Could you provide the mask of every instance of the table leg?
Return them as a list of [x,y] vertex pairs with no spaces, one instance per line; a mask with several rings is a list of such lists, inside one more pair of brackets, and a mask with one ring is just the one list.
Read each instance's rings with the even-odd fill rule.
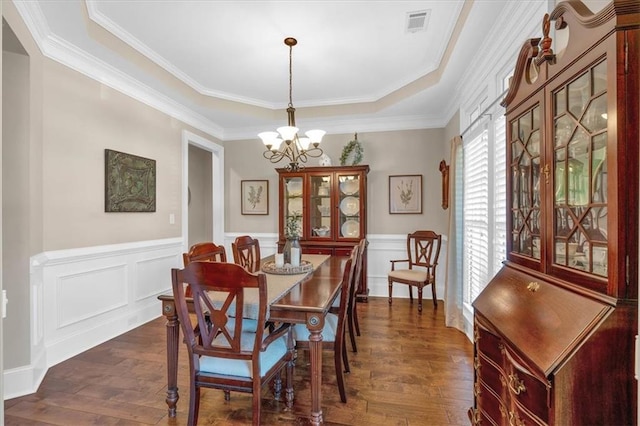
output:
[[176,417],[176,407],[179,397],[177,383],[178,353],[179,337],[179,323],[174,301],[172,300],[163,300],[163,314],[167,320],[167,336],[167,393],[166,402],[168,406],[168,411],[169,417]]
[[307,327],[310,333],[309,340],[310,369],[311,371],[311,397],[312,399],[310,423],[315,426],[323,424],[323,416],[321,404],[322,400],[321,390],[322,380],[322,342],[323,338],[321,333],[324,325],[324,317],[315,315],[311,315],[307,320]]

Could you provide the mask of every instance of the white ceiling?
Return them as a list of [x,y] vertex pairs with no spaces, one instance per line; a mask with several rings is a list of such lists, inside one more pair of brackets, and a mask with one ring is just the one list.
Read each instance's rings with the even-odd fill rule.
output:
[[[148,103],[160,102],[179,110],[180,114],[195,116],[207,131],[224,140],[255,137],[256,133],[286,124],[286,109],[289,93],[289,48],[282,43],[286,36],[296,37],[299,44],[293,48],[293,96],[298,128],[320,127],[332,133],[376,131],[444,126],[457,109],[458,83],[467,71],[465,67],[482,47],[483,41],[508,0],[337,1],[333,0],[278,1],[98,0],[41,0],[29,2],[13,0],[44,53],[112,86],[149,98]],[[408,12],[429,11],[426,31],[410,32],[406,30]]]

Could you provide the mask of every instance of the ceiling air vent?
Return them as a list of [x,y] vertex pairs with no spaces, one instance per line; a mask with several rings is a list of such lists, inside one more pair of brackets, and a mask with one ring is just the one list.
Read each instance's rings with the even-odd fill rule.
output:
[[407,22],[406,31],[412,33],[421,31],[425,31],[427,26],[431,10],[424,10],[422,11],[407,12]]

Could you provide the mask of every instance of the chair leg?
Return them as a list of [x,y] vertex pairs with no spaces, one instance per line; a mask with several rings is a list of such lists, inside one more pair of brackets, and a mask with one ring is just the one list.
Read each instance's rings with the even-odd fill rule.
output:
[[388,291],[389,295],[388,302],[390,306],[392,303],[392,296],[393,282],[390,280],[389,279],[388,286]]
[[408,285],[409,296],[410,298],[410,302],[413,303],[413,298],[412,285]]
[[360,329],[358,316],[356,306],[357,308],[357,302],[354,301],[354,304],[352,312],[353,316],[354,323],[356,332],[356,335],[359,336],[361,335]]
[[346,403],[347,401],[345,388],[344,375],[341,363],[341,358],[346,354],[346,350],[343,355],[343,345],[339,345],[336,340],[336,345],[335,349],[334,358],[335,367],[339,391],[341,402]]
[[437,308],[437,304],[436,289],[435,282],[431,284],[432,288],[432,293],[434,308]]
[[293,407],[294,396],[293,381],[293,374],[295,359],[291,359],[287,364],[286,370],[287,368],[286,397],[286,404],[287,408],[292,409]]
[[226,390],[222,391],[224,392],[224,400],[228,402],[229,400],[230,402],[230,391]]
[[278,372],[275,377],[274,382],[273,380],[274,392],[274,398],[279,401],[281,399],[282,383],[281,372]]
[[196,425],[198,420],[199,409],[200,395],[200,387],[195,385],[195,378],[192,378],[192,382],[190,386],[189,412],[188,417],[188,426]]
[[347,319],[349,331],[349,334],[353,352],[357,352],[357,348],[355,336],[354,323],[353,311],[347,313]]
[[342,344],[342,362],[344,367],[343,370],[346,373],[350,373],[350,368],[346,346],[346,344]]
[[253,384],[252,407],[253,413],[252,417],[253,421],[252,422],[253,426],[260,426],[261,422],[261,385],[260,380],[255,379]]
[[422,286],[418,286],[418,312],[421,313],[422,311],[422,304],[423,292],[423,288]]

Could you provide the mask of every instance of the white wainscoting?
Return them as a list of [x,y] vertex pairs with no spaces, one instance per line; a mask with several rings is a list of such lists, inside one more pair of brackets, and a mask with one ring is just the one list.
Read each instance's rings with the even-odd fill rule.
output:
[[[9,399],[35,392],[50,367],[160,316],[162,308],[156,296],[171,290],[170,268],[182,266],[182,238],[175,238],[96,247],[46,252],[31,257],[31,359],[29,365],[4,371],[4,398]],[[406,235],[368,234],[368,280],[371,297],[388,297],[387,273],[390,269],[389,260],[406,258]],[[250,233],[253,237],[259,239],[262,257],[270,255],[277,251],[277,233]],[[444,235],[436,284],[437,294],[440,299],[444,297],[444,260],[446,256],[446,237]],[[225,244],[229,261],[233,261],[231,246],[236,237],[247,233],[225,233]],[[394,286],[394,298],[408,298],[406,286]],[[424,292],[424,299],[431,299],[431,291]]]
[[4,383],[5,399],[32,393],[36,391],[48,368],[108,340],[160,316],[162,307],[156,296],[171,290],[170,268],[182,266],[182,238],[168,239],[57,251],[45,252],[31,258],[31,365],[4,371]]

